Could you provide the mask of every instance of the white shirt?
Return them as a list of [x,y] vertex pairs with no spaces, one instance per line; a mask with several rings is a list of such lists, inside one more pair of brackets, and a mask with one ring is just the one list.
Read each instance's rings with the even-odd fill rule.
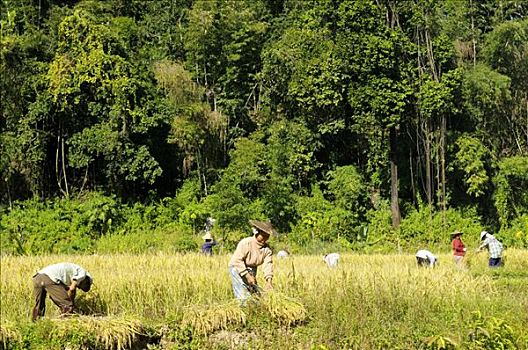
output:
[[285,250],[281,250],[277,253],[277,257],[280,258],[285,258],[289,256],[288,252],[285,251]]
[[325,255],[323,259],[329,267],[336,267],[339,261],[340,257],[341,256],[337,253],[331,253],[326,255]]
[[80,266],[72,263],[59,263],[50,265],[38,271],[38,273],[47,275],[50,279],[56,283],[61,283],[67,286],[71,285],[72,280],[79,282],[83,280],[87,276],[91,278],[90,274]]
[[429,262],[430,266],[434,266],[437,260],[437,257],[427,250],[420,250],[416,253],[416,257],[424,259],[427,259]]

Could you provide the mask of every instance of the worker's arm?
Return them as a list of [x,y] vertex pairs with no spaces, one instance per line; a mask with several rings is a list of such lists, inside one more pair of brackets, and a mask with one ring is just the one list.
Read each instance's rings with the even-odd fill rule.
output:
[[236,249],[231,260],[232,267],[233,266],[242,278],[248,274],[248,269],[245,262],[246,257],[249,252],[249,248],[246,241],[242,240],[238,244]]
[[68,291],[68,295],[73,302],[74,300],[76,295],[76,291],[78,284],[79,283],[75,280],[72,280],[72,281],[69,287]]
[[266,282],[266,286],[268,289],[272,289],[273,287],[272,281],[273,277],[273,254],[271,250],[272,249],[267,248],[266,256],[265,256],[263,264],[264,275]]

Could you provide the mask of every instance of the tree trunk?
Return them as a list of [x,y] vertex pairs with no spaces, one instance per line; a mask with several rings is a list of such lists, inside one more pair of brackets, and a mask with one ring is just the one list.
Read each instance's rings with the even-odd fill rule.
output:
[[425,150],[425,167],[426,187],[426,191],[427,201],[430,206],[432,203],[432,185],[431,162],[431,148],[430,131],[429,120],[424,121],[425,128],[424,132],[425,140],[424,148]]
[[398,128],[394,127],[390,129],[390,159],[391,181],[391,210],[392,224],[393,228],[397,229],[400,224],[400,211],[399,207],[398,182],[398,169],[396,156],[397,154],[397,140]]

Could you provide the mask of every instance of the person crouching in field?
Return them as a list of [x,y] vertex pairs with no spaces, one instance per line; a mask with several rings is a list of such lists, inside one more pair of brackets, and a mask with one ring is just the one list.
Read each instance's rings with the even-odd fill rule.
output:
[[44,317],[46,306],[46,296],[48,292],[51,299],[61,310],[61,315],[67,315],[74,312],[74,303],[77,287],[85,292],[89,291],[93,282],[91,275],[84,269],[78,265],[66,262],[50,265],[45,267],[36,273],[33,277],[33,292],[35,299],[35,305],[32,311],[32,320],[35,321],[40,317]]
[[454,231],[451,235],[452,243],[453,256],[455,263],[457,267],[461,268],[465,265],[464,264],[463,260],[467,250],[461,239],[462,232],[458,231]]
[[333,268],[337,267],[338,263],[339,263],[340,255],[339,253],[331,253],[323,256],[323,261],[326,263],[328,267]]
[[433,267],[437,264],[438,260],[438,258],[429,251],[427,250],[419,250],[416,254],[417,265],[421,267],[425,267],[430,266],[428,267]]
[[273,276],[273,270],[272,251],[267,244],[267,242],[272,234],[276,236],[277,234],[270,222],[250,220],[253,232],[253,236],[242,239],[238,244],[236,249],[229,262],[229,270],[231,278],[234,295],[243,305],[252,293],[258,293],[259,289],[256,278],[258,266],[262,265],[267,289],[273,288],[272,282]]
[[483,248],[487,248],[489,253],[489,267],[494,268],[501,266],[501,261],[503,249],[502,243],[498,241],[495,237],[486,231],[482,231],[480,236],[482,243],[477,250],[479,253]]

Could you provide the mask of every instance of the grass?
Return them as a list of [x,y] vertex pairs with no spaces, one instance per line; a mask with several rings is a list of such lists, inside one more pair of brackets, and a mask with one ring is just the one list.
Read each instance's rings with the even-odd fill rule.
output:
[[[166,254],[14,257],[1,256],[1,311],[0,346],[4,348],[62,349],[66,343],[72,349],[132,349],[142,342],[150,342],[150,349],[209,348],[234,348],[240,342],[240,348],[337,349],[347,348],[364,349],[413,349],[449,347],[476,348],[478,344],[511,344],[520,349],[528,349],[528,251],[511,249],[505,252],[506,266],[497,270],[488,270],[486,253],[472,253],[468,258],[470,265],[466,270],[456,269],[449,254],[440,254],[441,265],[434,269],[420,269],[415,266],[414,256],[407,254],[377,255],[343,254],[337,269],[327,269],[320,256],[297,256],[275,261],[275,290],[263,294],[259,301],[240,308],[233,299],[227,266],[229,255],[208,257],[196,254],[178,255]],[[48,300],[46,319],[33,324],[29,321],[32,304],[31,276],[44,265],[69,260],[84,267],[94,276],[94,286],[89,293],[78,292],[78,306],[86,314],[69,319],[60,319],[57,307]]]

